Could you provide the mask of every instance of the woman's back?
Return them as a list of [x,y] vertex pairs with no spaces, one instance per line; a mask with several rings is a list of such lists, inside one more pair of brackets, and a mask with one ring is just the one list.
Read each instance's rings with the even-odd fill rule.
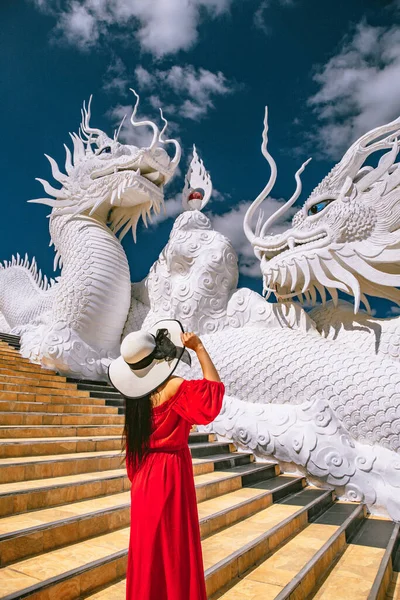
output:
[[[224,387],[222,383],[209,381],[205,379],[199,380],[184,380],[177,377],[173,384],[165,394],[162,402],[152,407],[153,425],[153,430],[149,440],[150,453],[155,451],[174,452],[188,448],[188,439],[190,430],[193,424],[205,424],[213,420],[219,413],[221,409]],[[128,477],[132,480],[135,471],[127,462]]]

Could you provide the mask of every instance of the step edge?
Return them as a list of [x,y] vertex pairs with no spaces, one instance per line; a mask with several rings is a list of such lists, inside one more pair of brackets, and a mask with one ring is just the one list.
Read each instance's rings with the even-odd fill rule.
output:
[[76,436],[75,438],[69,439],[66,435],[66,437],[55,438],[50,437],[45,439],[39,438],[0,438],[0,446],[10,444],[42,444],[40,443],[46,444],[50,441],[65,443],[67,442],[76,443],[83,441],[93,441],[97,442],[106,441],[117,439],[121,439],[119,435],[114,434],[109,436],[97,436],[103,439],[95,439],[95,437],[83,436]]
[[[26,494],[45,489],[47,491],[59,488],[68,487],[73,485],[77,485],[91,483],[94,481],[90,479],[87,481],[75,481],[75,482],[55,484],[51,486],[47,486],[44,488],[38,487],[27,490],[23,489],[6,492],[2,492],[0,486],[0,499],[11,494],[15,495]],[[196,489],[202,488],[229,479],[242,476],[242,474],[232,473],[234,474],[223,477],[208,482],[194,484]],[[87,475],[91,473],[96,473],[103,476],[102,479],[108,479],[124,477],[128,477],[127,473],[119,475],[114,475],[107,477],[108,471],[102,471],[100,474],[97,470],[83,474]],[[55,478],[43,478],[36,481],[42,481],[45,479],[57,479]],[[32,482],[37,480],[28,480]]]
[[[0,471],[4,468],[23,466],[27,466],[41,464],[52,464],[60,462],[64,464],[70,461],[79,460],[79,461],[88,460],[94,458],[113,458],[119,454],[105,454],[111,452],[118,452],[118,450],[106,450],[102,451],[92,451],[100,456],[78,456],[86,452],[81,452],[73,453],[77,455],[76,456],[64,458],[67,453],[63,454],[55,455],[43,455],[44,459],[49,456],[55,456],[59,457],[50,460],[39,460],[22,462],[18,462],[3,464],[5,463],[0,462]],[[40,459],[42,457],[40,455],[34,458]],[[1,461],[7,459],[0,459]],[[20,457],[23,458],[29,458],[27,457]],[[11,458],[17,458],[16,456]]]
[[[250,474],[248,473],[231,473],[233,474],[229,474],[229,476],[216,479],[211,482],[200,483],[196,484],[196,489],[201,488],[205,486],[223,481],[234,478],[239,477],[241,478],[244,475]],[[252,473],[262,472],[263,470],[267,470],[269,469],[256,468],[255,469],[250,471]],[[275,467],[275,465],[268,465],[268,467]],[[251,465],[255,465],[257,463],[250,463]],[[229,468],[228,471],[230,470]]]
[[307,504],[291,515],[269,529],[250,542],[249,542],[214,565],[205,570],[205,578],[211,577],[213,575],[221,568],[225,567],[240,557],[244,552],[248,552],[276,533],[292,521],[306,512],[307,514],[316,505],[324,500],[328,496],[333,494],[333,490],[327,490],[318,497]]
[[22,600],[29,597],[31,594],[45,590],[70,579],[75,576],[83,574],[85,572],[107,564],[120,558],[124,558],[127,554],[129,550],[121,550],[119,551],[81,566],[75,568],[43,581],[3,597],[2,600]]
[[[0,542],[14,538],[18,538],[33,532],[55,527],[62,523],[69,523],[77,520],[88,519],[99,514],[107,514],[130,507],[130,502],[115,506],[111,508],[94,510],[64,518],[48,522],[41,525],[37,525],[18,530],[18,533],[14,532],[0,534]],[[289,488],[299,481],[303,477],[298,477],[289,482],[285,482],[280,486],[271,490],[265,490],[259,494],[251,498],[243,500],[239,503],[231,507],[215,512],[210,515],[199,520],[200,525],[219,517],[232,511],[252,503],[262,498],[274,494],[272,493],[279,489]],[[46,509],[37,509],[39,510],[29,511],[25,514],[39,512]],[[69,504],[77,504],[86,500],[75,502]],[[110,498],[114,495],[110,493]],[[118,492],[121,493],[130,493],[128,492]],[[288,489],[288,494],[291,492]]]
[[[86,451],[73,453],[75,455],[64,458],[67,453],[55,455],[40,455],[34,456],[37,460],[5,463],[1,462],[7,458],[0,459],[0,470],[11,467],[26,466],[42,464],[52,464],[60,462],[64,464],[70,461],[77,461],[89,460],[95,458],[113,458],[117,456],[118,450],[97,450],[90,452],[96,454],[96,456],[80,456]],[[229,459],[234,460],[238,458],[252,456],[252,453],[228,453],[224,455],[206,456],[210,459],[197,464],[201,465],[218,462],[222,462]],[[55,456],[56,458],[49,459],[49,456]],[[25,456],[20,458],[26,459],[30,457]],[[15,459],[19,457],[10,457],[10,458]],[[112,452],[115,454],[108,454]]]
[[387,589],[382,591],[382,586],[384,583],[384,577],[387,569],[393,560],[394,555],[397,544],[400,542],[400,523],[394,523],[394,527],[384,554],[380,564],[375,578],[369,594],[366,600],[378,600],[379,596],[381,592],[387,593]]
[[[291,487],[298,483],[299,479],[304,479],[301,477],[297,478],[292,481],[284,483],[273,490],[265,490],[261,492],[252,498],[248,498],[242,501],[236,505],[221,510],[209,516],[199,519],[199,523],[202,525],[210,521],[217,516],[219,517],[232,511],[252,503],[260,499],[268,496],[272,496],[276,490],[283,490]],[[206,501],[212,501],[215,498],[211,498]],[[288,489],[288,495],[290,492]]]
[[[41,524],[36,525],[4,534],[0,534],[0,543],[12,539],[18,539],[35,532],[54,528],[63,524],[73,523],[75,521],[87,520],[101,514],[108,515],[114,512],[128,508],[131,506],[130,502],[122,504],[110,508],[93,510],[83,514],[72,515],[71,517],[61,518],[57,520]],[[40,510],[28,511],[22,514],[28,514],[41,511]],[[74,543],[70,544],[62,544],[63,548],[70,545],[73,547]],[[80,502],[73,502],[68,505],[77,504]],[[106,497],[113,497],[112,493]],[[129,493],[129,491],[125,492],[118,492],[121,493]],[[42,552],[37,555],[41,554],[45,554]],[[32,555],[33,558],[36,555]],[[90,536],[94,538],[95,536]]]
[[[360,504],[355,506],[354,510],[351,514],[323,545],[306,564],[280,592],[276,597],[275,600],[288,600],[290,596],[301,584],[306,575],[309,573],[314,566],[324,555],[338,538],[344,533],[346,534],[348,528],[360,515],[360,513],[364,513],[364,504]],[[364,514],[363,521],[365,518]]]
[[[104,509],[92,510],[82,514],[82,513],[65,518],[60,518],[56,520],[15,531],[3,534],[0,534],[0,543],[9,539],[16,539],[37,531],[53,528],[65,523],[71,523],[80,520],[86,520],[92,518],[97,515],[102,514],[106,515],[119,510],[123,510],[130,507],[130,502],[120,504],[110,508]],[[236,510],[272,494],[272,490],[266,490],[251,498],[243,500],[235,505],[213,513],[206,517],[199,519],[199,524],[202,525],[207,522],[217,518],[234,510]],[[296,483],[299,479],[294,479],[293,481],[284,483],[273,491],[290,487]],[[39,512],[46,509],[38,509],[40,510],[29,511],[25,514]],[[74,502],[69,504],[78,504],[83,501]],[[128,491],[118,493],[129,493]],[[108,496],[112,497],[113,493]],[[291,492],[288,489],[288,494]]]
[[[0,431],[7,429],[14,429],[23,428],[27,429],[38,428],[53,428],[57,427],[58,428],[62,427],[66,428],[75,427],[100,427],[99,425],[91,424],[93,425],[88,424],[76,425],[72,424],[66,425],[56,425],[51,425],[0,425]],[[116,425],[110,424],[105,424],[100,426],[103,427],[112,427]]]
[[[100,480],[92,480],[90,479],[86,481],[79,481],[57,484],[52,485],[54,486],[32,488],[28,490],[20,490],[9,492],[0,492],[0,499],[1,499],[10,495],[16,495],[27,494],[43,490],[48,491],[60,488],[68,487],[78,485],[83,485],[87,484],[92,483]],[[98,475],[105,475],[99,478],[103,480],[108,479],[116,479],[128,477],[126,473],[124,474],[107,476],[108,471],[103,471]],[[88,475],[90,473],[99,473],[95,471],[93,472],[84,473],[84,475]],[[55,478],[47,478],[50,479],[57,479]],[[34,479],[29,481],[35,481]],[[23,511],[25,515],[26,511]]]
[[[28,413],[24,411],[5,411],[0,414],[17,415],[33,415],[37,416],[38,415],[61,416],[67,415],[72,416],[82,416],[82,414],[86,414],[92,416],[97,416],[104,417],[104,413],[75,413],[43,412],[37,411]],[[124,416],[115,413],[109,416]],[[7,425],[3,426],[6,427]]]

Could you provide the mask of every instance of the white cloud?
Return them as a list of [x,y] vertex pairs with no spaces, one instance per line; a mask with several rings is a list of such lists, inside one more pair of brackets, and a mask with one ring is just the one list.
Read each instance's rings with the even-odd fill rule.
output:
[[[117,128],[126,114],[126,116],[118,140],[124,143],[133,145],[139,148],[142,147],[148,147],[153,139],[153,130],[149,127],[133,127],[130,120],[133,110],[133,105],[123,105],[119,104],[106,113]],[[157,122],[158,115],[149,116],[139,112],[135,119],[139,121],[148,120]],[[166,134],[170,134],[174,128],[172,123],[170,123]],[[158,123],[161,130],[162,123]]]
[[385,317],[398,317],[400,314],[400,306],[392,305],[386,314]]
[[162,209],[159,215],[152,213],[152,220],[154,225],[157,225],[162,222],[170,218],[174,219],[183,212],[182,197],[182,193],[178,193],[174,198],[166,198],[165,203],[165,209],[166,210]]
[[[176,197],[170,198],[166,195],[165,206],[165,210],[163,210],[157,215],[152,215],[154,225],[156,226],[160,223],[170,218],[174,219],[180,214],[184,211],[182,200],[182,191],[174,196]],[[210,202],[213,203],[223,200],[227,199],[230,195],[225,195],[220,192],[214,188],[212,194]],[[181,172],[176,175],[180,176]],[[187,158],[191,160],[191,156]]]
[[253,21],[256,28],[261,30],[266,34],[270,34],[270,29],[267,25],[265,21],[265,12],[269,5],[269,0],[263,0],[258,8],[254,14]]
[[[214,229],[220,232],[228,238],[232,243],[239,257],[239,269],[241,274],[256,278],[261,278],[260,264],[259,260],[255,257],[252,246],[245,236],[243,229],[244,216],[252,201],[243,201],[224,214],[219,214],[207,213],[211,219]],[[283,205],[285,200],[268,197],[264,202],[262,206],[265,220]],[[289,221],[296,210],[292,208],[290,212],[287,216],[287,220],[283,221],[272,229],[272,233],[278,233],[286,229],[289,225]]]
[[86,49],[96,44],[99,39],[101,31],[96,18],[85,4],[81,5],[76,1],[70,3],[69,11],[61,13],[56,28],[56,32],[64,36],[67,41],[72,45]]
[[[254,14],[253,21],[255,27],[260,30],[268,36],[271,32],[271,28],[267,25],[266,18],[266,12],[270,7],[274,0],[262,0],[262,1],[257,9]],[[278,3],[282,6],[294,6],[294,0],[278,0]]]
[[153,106],[160,103],[159,98],[167,91],[168,97],[174,104],[169,108],[176,111],[182,117],[197,121],[206,116],[209,110],[214,109],[214,97],[223,96],[233,92],[237,86],[233,83],[228,81],[222,72],[215,73],[203,68],[196,69],[193,65],[181,66],[175,65],[166,70],[157,69],[150,72],[139,65],[135,70],[136,79],[141,89],[152,91],[150,99]]
[[317,116],[319,123],[319,129],[313,136],[313,141],[317,142],[321,150],[327,157],[336,159],[341,157],[343,153],[352,142],[368,130],[396,118],[400,113],[400,30],[399,26],[385,27],[373,27],[361,21],[352,34],[343,41],[340,51],[313,75],[320,89],[309,101]]
[[119,27],[121,31],[136,38],[144,50],[158,57],[190,49],[196,42],[199,35],[198,28],[205,15],[213,19],[228,11],[233,0],[75,0],[68,0],[60,5],[57,0],[32,0],[39,9],[59,15],[56,31],[67,42],[84,49],[92,47],[109,34],[110,28]]
[[[202,68],[196,69],[192,65],[182,66],[177,65],[165,70],[158,69],[151,72],[139,65],[135,70],[135,79],[139,88],[147,93],[146,99],[155,112],[151,117],[143,115],[140,108],[137,119],[159,119],[159,109],[163,108],[163,113],[169,123],[167,135],[176,134],[179,130],[179,125],[170,119],[170,115],[197,121],[205,117],[209,111],[214,108],[214,97],[230,94],[237,86],[227,80],[222,72],[214,73]],[[106,91],[116,90],[121,93],[129,91],[129,79],[125,65],[120,58],[116,58],[110,65],[105,75],[103,87]],[[151,141],[150,133],[144,129],[133,130],[128,118],[122,127],[120,139],[128,143],[146,145]],[[110,110],[108,114],[116,126],[126,113],[130,118],[134,106],[119,104]],[[163,100],[168,97],[168,104]]]
[[121,94],[127,93],[129,86],[129,82],[126,68],[123,62],[119,57],[116,57],[108,67],[104,78],[103,89],[110,92],[115,91]]

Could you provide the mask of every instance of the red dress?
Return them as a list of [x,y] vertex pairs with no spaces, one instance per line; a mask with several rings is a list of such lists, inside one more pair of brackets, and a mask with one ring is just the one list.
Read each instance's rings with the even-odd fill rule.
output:
[[131,487],[131,519],[126,588],[126,600],[207,600],[206,592],[197,505],[191,456],[188,446],[188,437],[192,424],[206,424],[214,420],[221,410],[224,388],[224,384],[203,379],[182,382],[176,394],[159,406],[153,407],[154,429],[150,439],[151,451],[139,469],[135,472],[127,466]]

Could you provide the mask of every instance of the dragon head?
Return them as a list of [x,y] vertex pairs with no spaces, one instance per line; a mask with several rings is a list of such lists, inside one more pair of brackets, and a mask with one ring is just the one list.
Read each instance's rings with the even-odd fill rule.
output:
[[[109,224],[114,233],[119,232],[120,240],[131,228],[135,239],[137,223],[141,215],[147,226],[146,217],[151,218],[151,210],[159,213],[164,202],[164,186],[172,177],[180,161],[181,151],[179,143],[175,140],[164,140],[163,135],[168,124],[161,113],[164,126],[161,132],[153,121],[135,121],[140,97],[132,90],[136,97],[136,101],[131,120],[133,127],[149,126],[153,131],[153,138],[150,146],[141,148],[119,142],[118,138],[122,123],[111,139],[102,130],[90,127],[91,105],[91,97],[87,107],[83,104],[82,119],[79,134],[70,134],[73,142],[73,153],[65,146],[66,153],[65,174],[61,173],[55,160],[46,155],[51,165],[53,177],[62,185],[61,189],[56,189],[45,180],[39,179],[47,194],[55,198],[42,198],[29,201],[50,205],[53,209],[52,216],[87,214],[101,213],[106,216]],[[171,159],[166,151],[159,144],[172,143],[175,147],[175,156]]]
[[[350,147],[341,160],[311,194],[302,207],[293,217],[291,227],[279,235],[266,234],[276,220],[289,210],[301,193],[300,175],[309,161],[303,164],[296,174],[296,191],[290,199],[263,224],[263,217],[261,213],[254,233],[250,224],[254,213],[270,192],[275,182],[277,172],[275,163],[267,149],[267,134],[268,128],[266,112],[262,151],[271,168],[271,176],[267,185],[248,210],[244,222],[244,231],[261,263],[264,291],[267,298],[274,292],[278,301],[284,301],[297,296],[303,302],[303,294],[313,305],[317,300],[317,291],[325,304],[327,289],[336,305],[339,290],[354,297],[354,313],[358,311],[361,302],[370,310],[366,295],[383,297],[400,304],[400,291],[394,288],[400,285],[400,164],[395,162],[399,151],[400,119],[370,131],[359,139]],[[365,166],[366,159],[376,152],[383,153],[376,167]]]

